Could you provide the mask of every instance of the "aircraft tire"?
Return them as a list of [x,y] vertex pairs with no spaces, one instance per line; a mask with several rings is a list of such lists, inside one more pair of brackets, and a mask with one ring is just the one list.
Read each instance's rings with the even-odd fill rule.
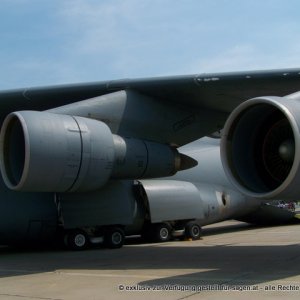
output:
[[171,226],[167,223],[161,223],[157,224],[154,224],[152,230],[152,240],[155,242],[166,242],[170,240],[171,238]]
[[107,229],[104,236],[104,245],[109,248],[112,249],[116,249],[120,248],[124,245],[125,239],[125,235],[124,231],[121,227],[115,226],[117,227],[112,227]]
[[202,229],[200,225],[196,222],[195,221],[191,221],[187,223],[185,227],[185,238],[191,239],[194,240],[199,240],[202,236]]
[[82,230],[78,229],[74,229],[76,230],[71,230],[67,232],[66,232],[64,240],[64,242],[68,249],[77,251],[79,250],[83,250],[87,248],[89,244],[89,238],[86,232]]

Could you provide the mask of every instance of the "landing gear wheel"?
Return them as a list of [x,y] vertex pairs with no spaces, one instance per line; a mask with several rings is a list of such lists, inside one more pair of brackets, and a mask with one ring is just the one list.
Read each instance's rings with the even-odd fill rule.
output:
[[107,229],[104,236],[104,242],[105,246],[111,249],[115,249],[120,248],[123,246],[125,239],[125,234],[123,229],[119,227],[113,227]]
[[89,240],[88,236],[85,231],[78,229],[69,231],[65,234],[64,241],[64,242],[67,247],[68,248],[72,250],[83,250],[87,248],[89,244]]
[[161,223],[153,225],[152,233],[153,241],[156,242],[166,242],[170,240],[171,238],[171,227],[169,224],[165,223]]
[[185,237],[189,239],[195,240],[199,240],[200,239],[202,235],[202,231],[201,226],[197,223],[193,221],[189,222],[188,222],[185,227]]

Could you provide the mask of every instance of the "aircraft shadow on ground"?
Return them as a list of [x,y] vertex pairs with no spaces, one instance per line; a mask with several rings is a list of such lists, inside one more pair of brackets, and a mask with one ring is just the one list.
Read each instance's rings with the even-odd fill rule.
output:
[[173,246],[171,241],[165,245],[150,244],[144,245],[128,245],[121,249],[116,250],[102,249],[96,249],[80,252],[62,251],[58,250],[28,251],[15,250],[4,248],[0,249],[0,277],[27,275],[46,272],[53,272],[59,270],[144,270],[175,270],[189,270],[186,274],[170,277],[165,277],[153,280],[141,281],[139,285],[154,286],[170,284],[191,285],[223,284],[232,285],[251,285],[288,278],[294,276],[300,275],[300,244],[284,245],[252,246],[244,245],[231,245],[201,246],[190,245],[182,246],[177,244]]
[[[179,268],[195,269],[196,272],[192,272],[188,274],[140,282],[140,285],[151,286],[156,286],[177,284],[182,285],[205,285],[212,284],[241,285],[250,285],[259,284],[276,280],[283,280],[290,277],[300,275],[300,271],[298,267],[300,262],[300,255],[299,253],[300,247],[297,243],[296,245],[276,246],[215,246],[207,249],[201,248],[189,248],[186,252],[179,248],[175,249],[169,249],[165,259],[168,260],[169,255],[178,257],[178,261],[175,266],[168,265],[164,268]],[[198,269],[205,269],[199,273]]]

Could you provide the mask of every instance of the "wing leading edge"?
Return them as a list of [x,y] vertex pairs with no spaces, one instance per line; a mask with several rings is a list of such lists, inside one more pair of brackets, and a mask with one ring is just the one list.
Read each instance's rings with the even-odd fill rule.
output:
[[[100,82],[20,89],[0,92],[0,122],[2,123],[7,114],[14,111],[25,110],[53,110],[57,113],[61,106],[73,110],[73,114],[100,120],[109,125],[115,121],[113,132],[129,136],[181,145],[211,133],[222,128],[230,112],[242,102],[251,98],[264,95],[270,95],[283,96],[300,90],[300,69],[287,69],[283,70],[257,71],[193,75],[139,79],[128,79]],[[89,106],[88,111],[83,112],[82,106],[87,107],[83,101],[89,99],[96,99],[96,105],[99,112],[97,116],[93,116],[95,105]],[[122,100],[108,96],[124,90],[127,96]],[[164,129],[166,125],[174,133],[161,134]],[[138,114],[146,116],[153,115],[153,119],[133,116]],[[115,108],[122,106],[118,116],[114,115]],[[149,130],[149,121],[154,126],[154,130]],[[82,100],[81,104],[73,105]],[[128,98],[128,94],[135,95]],[[107,112],[102,114],[101,109]],[[146,124],[139,126],[140,122]],[[67,109],[62,109],[65,114]],[[148,122],[143,122],[144,118]]]

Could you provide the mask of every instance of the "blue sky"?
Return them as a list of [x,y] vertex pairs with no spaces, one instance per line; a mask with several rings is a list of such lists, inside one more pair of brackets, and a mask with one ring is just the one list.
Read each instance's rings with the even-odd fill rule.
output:
[[236,0],[62,0],[0,0],[0,89],[104,80],[133,77],[143,77],[246,70],[300,67],[300,0],[254,0],[250,1]]

